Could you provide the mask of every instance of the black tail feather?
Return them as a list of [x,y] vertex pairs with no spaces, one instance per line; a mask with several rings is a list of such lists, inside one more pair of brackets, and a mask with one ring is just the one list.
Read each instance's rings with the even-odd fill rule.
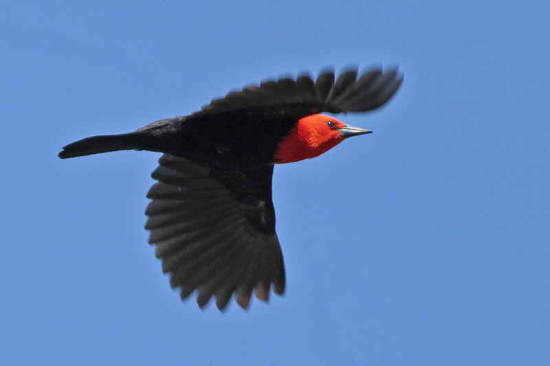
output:
[[140,141],[141,140],[137,134],[133,133],[128,134],[97,136],[87,138],[77,141],[65,146],[58,156],[63,159],[89,155],[107,152],[122,150],[139,149]]

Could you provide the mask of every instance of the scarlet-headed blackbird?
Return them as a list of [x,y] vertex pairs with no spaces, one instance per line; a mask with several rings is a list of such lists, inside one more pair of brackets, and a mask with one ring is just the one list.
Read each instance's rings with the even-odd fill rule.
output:
[[197,303],[202,309],[214,295],[220,311],[225,308],[234,293],[240,307],[248,308],[253,289],[259,299],[267,301],[272,287],[275,293],[283,295],[285,288],[285,273],[282,255],[275,229],[275,219],[271,185],[274,164],[293,162],[318,156],[349,137],[372,132],[364,129],[349,126],[320,112],[338,113],[371,111],[383,105],[395,94],[404,79],[395,68],[385,69],[374,67],[360,73],[354,68],[346,69],[336,78],[333,69],[322,71],[315,80],[307,73],[300,74],[296,79],[287,77],[265,81],[257,86],[249,86],[216,99],[193,114],[156,121],[131,133],[87,138],[65,146],[58,157],[67,158],[119,150],[146,150],[164,153],[159,161],[160,165],[151,175],[157,182],[147,194],[152,201],[145,212],[148,217],[146,228],[151,231],[149,242],[156,245],[156,254],[162,261],[163,271],[171,274],[171,286],[180,288],[182,298],[187,298],[197,289]]

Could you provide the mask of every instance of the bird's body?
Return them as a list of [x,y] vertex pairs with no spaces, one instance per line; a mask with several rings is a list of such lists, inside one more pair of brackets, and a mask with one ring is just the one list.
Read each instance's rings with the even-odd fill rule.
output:
[[[159,130],[176,127],[177,133],[169,135],[174,138],[171,154],[187,157],[196,161],[202,161],[211,165],[219,167],[248,168],[262,166],[273,163],[278,142],[288,135],[295,122],[287,116],[280,117],[275,114],[259,113],[252,111],[243,110],[221,113],[193,116],[169,122],[164,126],[144,127],[141,132],[155,133]],[[161,132],[162,137],[167,135]]]
[[157,256],[162,259],[164,271],[171,274],[171,284],[181,289],[183,299],[198,289],[198,303],[202,307],[215,295],[218,308],[224,309],[234,292],[241,307],[247,308],[253,288],[258,298],[267,300],[271,288],[281,295],[285,288],[284,265],[275,229],[275,215],[272,201],[271,184],[274,164],[292,162],[315,157],[327,151],[348,137],[371,132],[348,126],[332,117],[319,114],[322,110],[335,113],[373,110],[391,98],[402,82],[402,77],[394,70],[371,69],[357,78],[357,69],[343,72],[336,80],[333,71],[322,72],[315,81],[305,74],[295,80],[287,78],[262,83],[259,87],[248,87],[214,101],[200,111],[188,116],[169,118],[152,123],[132,133],[87,138],[65,146],[59,157],[66,158],[119,150],[146,150],[165,153],[152,177],[160,181],[152,187],[147,196],[153,200],[145,213],[150,217],[145,228],[151,230],[150,242],[157,246]]

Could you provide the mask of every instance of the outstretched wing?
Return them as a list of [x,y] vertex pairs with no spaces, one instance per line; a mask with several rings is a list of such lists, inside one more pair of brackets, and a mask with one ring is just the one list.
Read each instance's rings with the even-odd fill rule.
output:
[[338,113],[355,112],[364,112],[376,109],[390,100],[402,83],[403,77],[396,68],[389,68],[385,70],[380,67],[372,67],[360,73],[356,67],[346,69],[336,76],[334,69],[328,69],[320,73],[315,80],[309,73],[302,73],[297,78],[283,77],[276,80],[267,80],[258,85],[248,86],[241,90],[232,91],[223,98],[215,99],[208,105],[202,107],[202,110],[193,115],[200,115],[241,110],[264,110],[268,112],[292,113],[299,117],[322,112]]
[[272,166],[248,170],[231,170],[217,171],[184,158],[164,154],[159,161],[160,165],[151,176],[158,181],[149,192],[147,197],[152,199],[145,213],[149,216],[146,227],[151,232],[149,242],[156,245],[156,254],[162,261],[163,271],[170,274],[171,286],[181,288],[181,297],[186,298],[197,289],[198,293],[197,302],[202,309],[212,297],[216,296],[216,305],[221,310],[226,307],[234,292],[238,303],[243,309],[248,307],[253,288],[260,299],[267,302],[272,285],[274,293],[283,294],[285,287],[285,275],[282,255],[275,229],[275,216],[271,196]]

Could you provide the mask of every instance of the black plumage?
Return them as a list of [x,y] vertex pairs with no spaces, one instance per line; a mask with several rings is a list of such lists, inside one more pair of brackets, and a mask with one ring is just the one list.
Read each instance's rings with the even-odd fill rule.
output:
[[202,308],[215,296],[217,308],[224,309],[234,293],[238,304],[244,308],[248,307],[253,289],[259,299],[267,301],[271,290],[278,294],[285,293],[285,270],[280,246],[275,230],[275,215],[271,191],[274,157],[279,142],[287,136],[300,118],[325,111],[333,113],[364,112],[383,106],[395,93],[404,79],[395,68],[385,70],[375,67],[360,73],[355,67],[344,70],[337,78],[332,68],[321,72],[316,79],[305,73],[299,75],[296,79],[288,77],[264,81],[258,86],[249,86],[214,100],[199,111],[187,116],[170,118],[154,122],[132,133],[109,136],[94,136],[65,146],[59,156],[66,158],[127,149],[156,151],[164,153],[151,177],[158,181],[149,191],[148,197],[152,200],[146,211],[148,218],[146,229],[150,230],[150,243],[156,245],[156,254],[162,261],[164,271],[170,274],[170,284],[181,289],[181,297],[186,298],[197,290],[197,302]]

